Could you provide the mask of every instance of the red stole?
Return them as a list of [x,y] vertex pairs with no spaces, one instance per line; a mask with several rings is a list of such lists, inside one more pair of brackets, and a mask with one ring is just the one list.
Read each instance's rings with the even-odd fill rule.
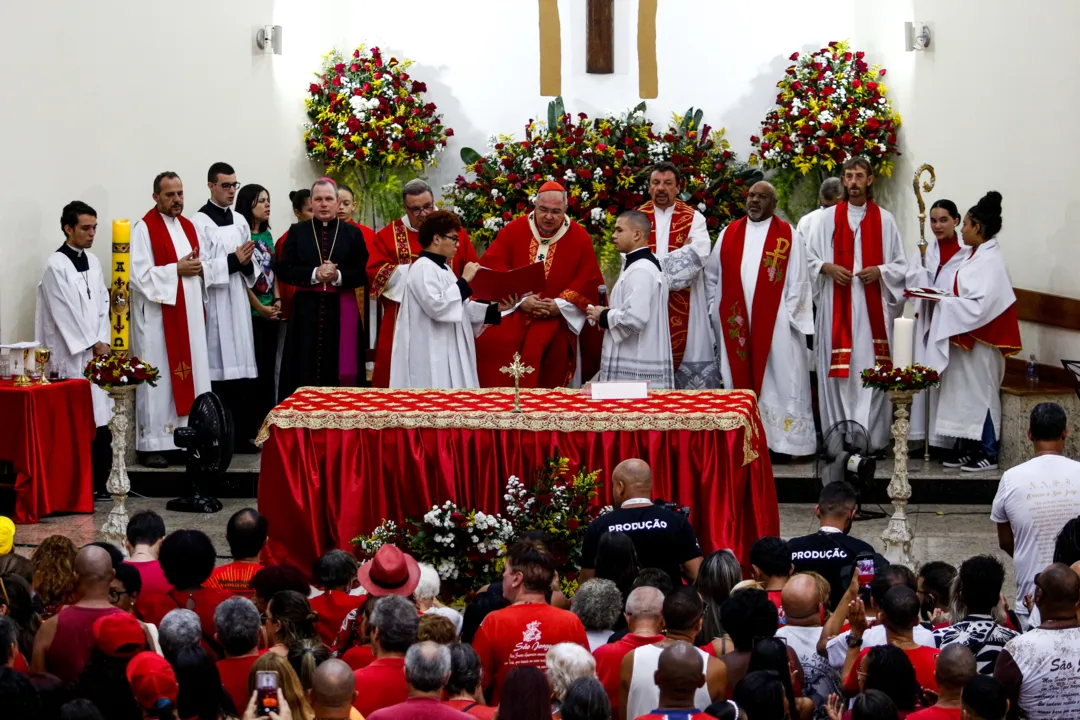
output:
[[959,251],[960,247],[959,240],[954,233],[951,239],[943,244],[940,240],[938,243],[939,257],[939,264],[934,276],[936,281],[941,271],[953,256]]
[[[828,377],[847,378],[850,374],[851,353],[853,344],[851,284],[844,286],[833,282],[832,353]],[[890,364],[891,358],[882,302],[881,285],[880,281],[863,285],[871,331],[875,360],[878,364]],[[881,214],[880,209],[873,201],[867,201],[866,214],[860,225],[862,260],[862,268],[883,265]],[[849,271],[854,271],[854,235],[848,221],[848,203],[844,201],[837,204],[835,209],[833,242],[834,248],[834,263]],[[858,278],[853,278],[852,283],[859,282]]]
[[[161,304],[165,341],[175,409],[179,417],[188,416],[195,397],[195,390],[183,278],[178,277],[175,305]],[[178,259],[169,230],[158,210],[154,207],[143,218],[148,230],[155,266],[159,267],[177,263]],[[183,216],[177,216],[194,252],[199,253],[199,244],[195,226]]]
[[774,215],[768,231],[760,262],[753,300],[753,323],[758,332],[751,332],[741,275],[747,219],[743,217],[731,224],[725,233],[720,253],[723,290],[719,306],[720,322],[725,334],[724,342],[735,389],[751,389],[760,396],[771,345],[776,317],[783,293],[792,237],[791,227]]
[[[690,288],[669,292],[669,325],[672,347],[674,369],[680,368],[686,345],[689,325],[690,303]],[[671,252],[682,247],[687,243],[695,212],[693,208],[680,200],[676,200],[672,214],[667,251]],[[649,217],[652,227],[649,239],[649,249],[656,253],[656,224],[654,203],[650,200],[638,209]]]
[[[1018,321],[1014,302],[1010,307],[981,328],[950,338],[950,343],[968,351],[972,350],[976,341],[981,342],[996,348],[1007,358],[1019,353],[1022,347]],[[958,286],[959,269],[954,278],[953,294],[959,298],[960,294]],[[969,258],[974,256],[977,246]]]

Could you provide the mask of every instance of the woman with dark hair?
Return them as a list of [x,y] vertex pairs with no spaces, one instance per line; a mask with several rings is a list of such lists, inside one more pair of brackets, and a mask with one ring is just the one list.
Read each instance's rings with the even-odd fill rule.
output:
[[1001,425],[1000,384],[1004,374],[1006,358],[1019,352],[1021,344],[1014,294],[1003,254],[995,238],[1002,227],[1001,194],[991,190],[965,216],[962,235],[965,246],[960,262],[946,283],[953,296],[941,298],[934,311],[927,339],[926,364],[942,372],[934,433],[958,443],[958,452],[945,464],[971,473],[996,469]]
[[[958,232],[962,219],[955,203],[948,199],[940,199],[933,204],[929,213],[930,225],[935,241],[927,245],[924,259],[918,248],[908,259],[906,284],[907,288],[934,288],[951,292],[952,278],[964,255]],[[937,410],[938,388],[934,387],[916,396],[911,410],[911,440],[926,440],[926,403],[930,402],[931,422],[930,429],[932,445],[952,447],[953,442],[935,436],[934,414]],[[929,330],[934,304],[934,300],[912,297],[912,302],[916,313],[914,357],[915,362],[924,363],[926,354],[926,334]]]
[[329,647],[333,647],[346,617],[366,602],[367,596],[357,596],[349,594],[357,580],[358,563],[353,555],[337,548],[327,552],[314,563],[312,574],[312,584],[323,593],[308,599],[312,609],[318,617],[316,629],[321,640]]
[[451,668],[450,677],[445,687],[446,699],[443,704],[468,715],[486,720],[491,720],[495,717],[496,709],[485,705],[482,690],[482,669],[480,660],[472,646],[462,643],[456,643],[449,646],[451,657]]
[[311,201],[311,193],[309,188],[303,188],[298,190],[290,191],[289,198],[293,212],[297,222],[306,222],[310,220],[312,216]]
[[611,716],[611,704],[603,685],[594,677],[582,677],[573,681],[567,690],[560,706],[560,714],[561,720],[609,720]]
[[173,664],[179,689],[177,704],[178,715],[186,720],[221,720],[240,716],[231,698],[223,688],[219,672],[212,658],[200,647],[184,648],[178,652]]
[[916,679],[915,669],[906,653],[898,647],[891,645],[884,645],[871,648],[864,659],[858,675],[859,690],[864,693],[871,690],[878,690],[889,697],[903,716],[917,709],[920,689]]
[[932,561],[921,566],[918,573],[917,584],[917,592],[920,602],[920,612],[925,625],[931,630],[946,627],[952,623],[951,608],[951,588],[957,576],[957,569],[944,561]]
[[13,574],[0,575],[0,615],[6,616],[16,625],[16,634],[19,656],[15,660],[15,668],[28,673],[29,669],[26,658],[32,658],[35,636],[42,622],[34,607],[31,587],[21,576]]
[[[793,660],[789,655],[787,643],[782,640],[776,637],[759,639],[754,645],[748,668],[748,674],[760,671],[775,671],[784,685],[788,708],[791,716],[808,720],[814,715],[814,702],[808,698],[801,697],[802,670],[797,657]],[[799,693],[795,691],[795,685],[799,685]]]
[[286,657],[296,672],[305,690],[310,690],[316,668],[329,657],[329,651],[319,638],[315,625],[317,616],[304,596],[294,591],[283,591],[274,595],[267,608],[266,628],[269,651]]
[[337,184],[338,192],[338,209],[337,216],[339,220],[344,220],[357,227],[361,226],[356,221],[356,206],[354,192],[351,187],[342,183]]
[[259,184],[241,186],[236,198],[236,211],[248,221],[254,246],[252,261],[256,274],[254,285],[246,290],[251,309],[254,349],[258,374],[253,383],[254,393],[242,423],[243,435],[251,437],[238,436],[238,440],[252,440],[266,416],[276,403],[276,372],[279,326],[282,302],[280,288],[275,275],[275,243],[270,231],[270,197],[268,191]]
[[1053,563],[1062,563],[1070,566],[1080,561],[1080,516],[1066,522],[1056,539],[1053,559]]
[[720,608],[730,595],[733,587],[742,581],[742,571],[740,563],[732,551],[728,549],[721,549],[706,556],[699,567],[698,574],[694,584],[705,605],[702,628],[696,644],[701,646],[711,642],[714,647],[713,651],[718,658],[724,654],[723,650],[731,644],[721,642],[725,635]]
[[470,284],[481,267],[475,262],[465,265],[461,278],[456,278],[448,263],[457,252],[462,225],[458,215],[448,211],[436,211],[427,216],[419,230],[420,256],[411,266],[396,320],[389,384],[391,388],[426,388],[455,389],[479,387],[476,365],[475,338],[489,325],[499,325],[502,312],[517,304],[516,297],[497,304],[477,302],[470,299],[472,292]]
[[641,569],[634,544],[629,535],[621,532],[605,532],[598,542],[595,563],[595,578],[612,580],[620,591],[624,604],[632,589],[634,581]]
[[749,673],[735,688],[734,699],[739,708],[743,710],[749,720],[786,720],[791,717],[788,696],[781,674],[771,670]]
[[509,671],[504,682],[497,717],[516,720],[551,720],[552,715],[550,702],[551,690],[545,673],[534,666],[516,666]]

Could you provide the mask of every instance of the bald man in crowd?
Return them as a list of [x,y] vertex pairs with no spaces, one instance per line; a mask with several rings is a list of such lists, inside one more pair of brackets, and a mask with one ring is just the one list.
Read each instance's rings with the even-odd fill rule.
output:
[[1003,684],[1014,708],[1018,704],[1031,720],[1080,717],[1080,629],[1077,619],[1077,606],[1080,601],[1080,577],[1067,565],[1055,562],[1034,577],[1034,601],[1040,612],[1041,623],[1038,627],[1010,640],[999,655],[993,676]]
[[960,720],[961,716],[963,691],[967,682],[978,674],[974,655],[965,645],[953,644],[944,648],[938,657],[935,672],[938,688],[938,698],[935,705],[908,716],[908,720]]
[[613,717],[617,716],[620,697],[620,669],[622,658],[636,648],[657,643],[663,640],[663,609],[664,595],[658,588],[643,585],[632,590],[626,600],[624,614],[629,630],[627,634],[615,642],[610,642],[596,649],[593,654],[596,662],[596,675],[603,685],[611,702]]
[[336,659],[329,659],[318,666],[313,677],[312,686],[306,693],[315,717],[325,720],[349,720],[353,711],[352,703],[357,694],[354,671],[343,661]]
[[600,540],[606,532],[621,532],[627,534],[635,545],[640,567],[661,569],[667,572],[675,586],[681,585],[684,577],[689,581],[695,580],[702,560],[702,553],[687,514],[675,512],[652,502],[652,470],[644,460],[628,459],[617,465],[612,474],[612,494],[614,510],[594,520],[587,530],[582,547],[582,568],[579,580],[583,583],[595,576],[596,554]]
[[769,449],[776,456],[802,456],[814,454],[816,447],[806,336],[814,333],[812,292],[804,242],[797,237],[792,227],[775,215],[777,199],[773,185],[762,181],[750,187],[745,207],[747,215],[731,223],[721,232],[705,267],[705,291],[717,346],[717,355],[725,388],[754,390],[757,397]]
[[657,670],[654,675],[654,680],[659,689],[659,706],[651,713],[641,716],[638,720],[664,720],[670,717],[686,718],[684,720],[707,720],[712,717],[702,712],[703,708],[696,707],[695,694],[706,682],[704,661],[698,650],[688,642],[679,641],[664,649],[660,654]]
[[102,616],[123,612],[110,604],[109,589],[115,574],[109,553],[101,547],[88,545],[77,553],[74,566],[78,601],[63,607],[57,615],[45,621],[36,635],[31,666],[31,673],[48,673],[59,677],[65,684],[74,682],[89,659],[95,644],[92,628],[95,621]]
[[782,608],[787,622],[777,630],[776,637],[782,638],[798,656],[804,673],[804,695],[813,701],[816,709],[825,705],[831,694],[841,694],[841,679],[838,670],[830,665],[827,658],[817,653],[817,645],[821,635],[825,608],[829,598],[821,596],[821,591],[814,577],[805,573],[799,573],[792,576],[782,590],[781,597]]

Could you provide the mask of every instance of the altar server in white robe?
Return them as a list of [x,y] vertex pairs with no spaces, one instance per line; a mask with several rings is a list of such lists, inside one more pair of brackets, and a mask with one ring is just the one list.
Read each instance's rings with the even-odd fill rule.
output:
[[[927,244],[925,262],[918,248],[909,255],[906,282],[907,288],[936,288],[951,292],[956,269],[967,255],[967,248],[961,245],[958,232],[962,219],[954,202],[948,199],[940,199],[932,205],[929,216],[931,228],[935,241]],[[915,394],[911,412],[911,429],[909,437],[913,440],[924,440],[926,435],[926,405],[929,400],[931,445],[952,448],[956,440],[936,435],[934,431],[939,391],[937,386]],[[915,314],[914,362],[925,365],[930,325],[936,302],[931,300],[912,298]]]
[[1003,254],[995,238],[1001,227],[1001,195],[991,190],[965,216],[962,234],[966,249],[953,277],[951,290],[955,296],[941,299],[933,314],[927,349],[927,364],[942,373],[935,427],[937,434],[962,441],[952,464],[968,472],[996,470],[1001,429],[1000,385],[1005,371],[1006,358],[1022,350],[1014,294]]
[[613,234],[613,243],[618,251],[626,257],[624,267],[611,293],[609,307],[587,306],[587,320],[605,330],[598,379],[602,381],[649,381],[653,389],[672,389],[675,385],[668,316],[668,278],[661,268],[661,264],[649,248],[650,218],[642,211],[628,211],[619,216]]
[[199,250],[203,242],[194,225],[183,216],[183,184],[175,172],[164,172],[155,179],[153,197],[157,205],[131,228],[131,312],[134,354],[161,372],[155,388],[142,383],[136,390],[136,450],[150,454],[142,459],[150,467],[166,467],[168,461],[160,453],[176,449],[173,439],[174,428],[186,426],[190,409],[195,397],[211,390],[204,317],[205,292]]
[[711,242],[705,218],[700,211],[677,199],[683,183],[676,165],[669,162],[660,162],[651,167],[648,190],[651,199],[639,208],[649,218],[651,225],[649,244],[669,282],[669,323],[676,387],[692,389],[715,388],[721,386],[714,355],[714,341],[705,294],[703,269],[711,250]]
[[[50,365],[64,378],[81,378],[88,362],[94,357],[110,353],[109,294],[100,263],[89,251],[93,244],[97,229],[97,212],[82,201],[73,201],[63,208],[61,219],[62,229],[66,237],[65,243],[48,258],[45,270],[38,288],[35,318],[35,337],[40,344],[51,351]],[[112,403],[106,392],[97,386],[91,385],[96,427],[107,426],[112,414]]]
[[873,451],[881,451],[889,444],[891,423],[891,403],[886,393],[861,387],[862,370],[891,361],[890,346],[893,321],[903,311],[906,265],[901,238],[893,216],[869,199],[873,176],[868,160],[856,156],[845,163],[842,176],[846,200],[836,205],[832,213],[825,213],[814,226],[808,248],[811,282],[820,283],[820,300],[815,323],[815,348],[820,413],[823,431],[844,420],[853,420],[868,430]]
[[841,179],[836,177],[828,177],[820,185],[818,198],[819,206],[814,210],[802,216],[797,223],[796,231],[805,243],[809,242],[812,226],[820,217],[842,200],[844,189]]
[[758,407],[765,429],[769,449],[774,453],[796,456],[812,455],[817,450],[806,339],[814,330],[811,293],[804,242],[789,224],[775,216],[776,192],[771,183],[757,182],[749,190],[746,203],[747,216],[728,225],[720,235],[705,268],[706,295],[718,348],[718,359],[725,388],[754,390],[758,397]]
[[420,255],[410,266],[397,315],[392,345],[389,387],[456,389],[479,387],[476,364],[475,338],[489,325],[499,324],[502,311],[515,307],[518,298],[510,298],[498,305],[470,300],[472,291],[469,285],[481,266],[473,261],[464,266],[461,278],[457,278],[449,264],[458,250],[463,234],[462,225],[457,215],[448,211],[435,211],[426,217],[419,230]]
[[239,186],[234,169],[228,163],[216,162],[208,169],[209,200],[193,218],[193,222],[206,243],[200,252],[208,298],[206,305],[207,348],[212,388],[230,410],[233,417],[236,434],[235,450],[239,452],[254,451],[251,441],[258,429],[251,410],[252,406],[248,399],[253,388],[249,380],[258,376],[254,347],[251,313],[247,290],[253,287],[259,275],[252,261],[254,247],[248,222],[243,215],[231,209]]

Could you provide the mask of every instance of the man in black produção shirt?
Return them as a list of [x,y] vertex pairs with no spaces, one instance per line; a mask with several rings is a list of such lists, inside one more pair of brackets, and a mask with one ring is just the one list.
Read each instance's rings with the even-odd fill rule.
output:
[[879,569],[888,564],[884,558],[875,552],[870,544],[848,535],[857,506],[857,497],[854,488],[846,481],[837,481],[823,486],[815,512],[822,526],[817,533],[788,540],[795,572],[814,571],[823,576],[831,585],[830,607],[834,609],[851,582],[857,555],[861,553],[874,553],[875,567]]
[[596,557],[600,539],[606,532],[623,532],[633,540],[640,568],[656,567],[667,572],[676,586],[682,584],[683,577],[692,582],[696,577],[703,557],[695,533],[687,517],[652,503],[652,473],[647,463],[639,459],[628,459],[617,465],[612,474],[612,491],[614,510],[596,519],[589,525],[583,543],[580,583],[595,577]]

